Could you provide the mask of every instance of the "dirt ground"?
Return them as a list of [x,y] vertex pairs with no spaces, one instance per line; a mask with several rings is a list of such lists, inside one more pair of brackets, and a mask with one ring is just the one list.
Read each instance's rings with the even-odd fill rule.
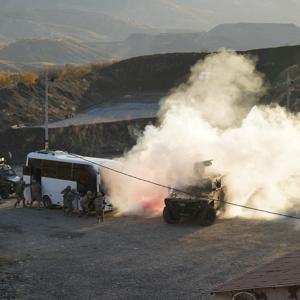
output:
[[65,215],[61,209],[48,210],[44,209],[13,208],[14,198],[0,204],[0,299],[209,299],[209,289],[215,285],[223,282],[289,251],[297,249],[300,245],[300,224],[281,220],[274,221],[244,220],[240,219],[218,220],[213,226],[205,228],[186,222],[178,225],[167,225],[159,218],[146,219],[139,217],[119,217],[107,215],[104,224],[96,224],[94,217],[80,218],[76,215]]

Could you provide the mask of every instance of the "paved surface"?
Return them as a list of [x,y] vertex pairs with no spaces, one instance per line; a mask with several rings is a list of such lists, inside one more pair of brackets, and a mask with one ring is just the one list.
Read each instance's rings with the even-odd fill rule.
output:
[[82,113],[78,114],[71,118],[49,124],[49,128],[67,127],[65,126],[99,123],[118,121],[135,119],[144,118],[151,118],[156,116],[159,109],[159,101],[165,95],[160,93],[152,93],[154,94],[132,95],[126,95],[117,99],[114,99],[113,102],[108,105],[104,105],[96,106]]
[[212,286],[239,275],[252,268],[277,256],[296,249],[300,246],[300,226],[284,221],[267,222],[263,221],[234,219],[230,220],[220,220],[212,226],[205,229],[189,223],[174,225],[164,224],[160,218],[121,217],[107,216],[104,224],[96,224],[94,217],[79,218],[75,215],[65,216],[61,210],[11,208],[14,200],[12,199],[0,205],[0,299],[172,299],[209,299],[208,291]]

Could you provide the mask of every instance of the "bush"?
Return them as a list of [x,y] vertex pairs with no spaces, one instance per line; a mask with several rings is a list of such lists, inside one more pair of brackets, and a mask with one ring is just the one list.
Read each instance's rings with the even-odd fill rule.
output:
[[32,72],[19,72],[15,73],[9,72],[2,71],[4,72],[0,72],[0,88],[5,88],[11,86],[18,85],[16,84],[22,83],[28,85],[34,85],[38,78],[37,74],[36,74]]
[[81,78],[90,73],[93,71],[99,71],[111,65],[116,61],[113,60],[109,60],[111,61],[106,61],[101,63],[95,64],[76,65],[72,64],[67,64],[59,71],[58,78],[60,80],[74,79]]
[[13,84],[13,80],[12,73],[8,72],[3,72],[5,71],[1,72],[0,73],[0,88],[3,87],[7,87]]
[[29,85],[31,85],[35,84],[38,78],[37,74],[36,74],[32,72],[23,72],[19,73],[19,82]]

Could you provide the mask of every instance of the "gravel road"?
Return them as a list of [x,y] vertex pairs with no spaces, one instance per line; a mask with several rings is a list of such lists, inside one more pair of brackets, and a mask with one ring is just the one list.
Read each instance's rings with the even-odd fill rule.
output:
[[131,216],[123,217],[108,215],[104,224],[97,225],[93,217],[79,218],[75,215],[64,215],[61,209],[56,210],[12,208],[14,198],[0,205],[0,299],[209,299],[208,290],[215,285],[229,279],[287,252],[300,248],[300,224],[280,220],[272,221],[244,220],[240,219],[220,220],[213,226],[204,228],[188,223],[173,225],[164,224],[160,218],[149,219]]

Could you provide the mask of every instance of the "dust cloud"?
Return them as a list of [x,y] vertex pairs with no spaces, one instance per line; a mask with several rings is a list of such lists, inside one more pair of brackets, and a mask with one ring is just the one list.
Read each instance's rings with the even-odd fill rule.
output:
[[[159,115],[159,124],[147,126],[134,147],[123,157],[119,159],[121,163],[121,171],[168,186],[180,188],[197,184],[198,179],[194,171],[195,163],[206,160],[213,159],[213,166],[207,168],[208,175],[222,174],[228,200],[235,203],[283,213],[294,211],[299,207],[300,183],[300,124],[296,117],[279,107],[261,106],[257,104],[265,89],[263,76],[256,71],[254,59],[234,53],[223,51],[209,56],[195,65],[192,70],[189,80],[171,92],[169,96],[162,100]],[[168,190],[107,171],[105,180],[109,190],[113,204],[119,209],[120,213],[152,215],[161,212],[164,205],[164,197],[168,195]],[[227,205],[224,217],[241,217],[269,218],[273,216]]]

